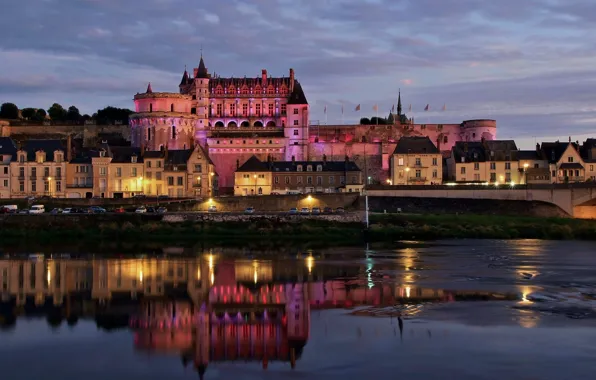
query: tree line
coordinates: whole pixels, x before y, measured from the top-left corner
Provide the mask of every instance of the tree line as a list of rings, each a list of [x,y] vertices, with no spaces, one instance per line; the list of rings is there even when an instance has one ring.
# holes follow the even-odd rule
[[[0,107],[0,119],[19,120],[42,122],[48,120],[62,122],[66,121],[71,122],[83,122],[91,120],[101,124],[110,124],[120,120],[124,124],[128,124],[128,117],[133,111],[129,109],[120,108],[108,106],[98,111],[91,116],[87,114],[82,115],[77,107],[73,105],[65,109],[62,105],[55,103],[46,110],[33,108],[26,108],[20,109],[13,103],[3,103]]]
[[[401,124],[407,124],[409,121],[405,114],[400,115],[389,113],[388,118],[378,117],[374,117],[370,118],[364,117],[360,119],[360,125],[390,125],[394,124],[396,117]]]

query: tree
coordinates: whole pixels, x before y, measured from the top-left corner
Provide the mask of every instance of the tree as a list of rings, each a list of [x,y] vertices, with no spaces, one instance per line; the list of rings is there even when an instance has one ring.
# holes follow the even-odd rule
[[[97,113],[93,115],[94,119],[100,124],[104,123],[109,124],[116,122],[120,122],[123,124],[128,124],[128,116],[134,112],[129,109],[123,109],[109,106],[97,111]]]
[[[18,119],[19,117],[19,110],[17,106],[15,104],[11,103],[3,103],[0,107],[0,118],[7,119]]]
[[[375,125],[383,125],[387,124],[387,120],[383,118],[379,117],[372,117],[370,120],[370,124]]]
[[[82,117],[78,109],[78,108],[73,105],[69,107],[67,112],[66,115],[66,120],[75,121],[79,121],[81,118]]]
[[[25,108],[21,110],[21,116],[25,119],[29,120],[33,120],[36,114],[36,109],[32,108]]]
[[[371,120],[365,117],[360,119],[360,124],[363,125],[367,125],[371,124]]]
[[[51,119],[55,121],[60,121],[65,120],[67,113],[67,112],[60,104],[56,103],[55,103],[48,109],[48,113]]]
[[[37,109],[34,118],[35,121],[39,121],[41,122],[45,121],[47,114],[45,110],[40,108],[41,109]]]

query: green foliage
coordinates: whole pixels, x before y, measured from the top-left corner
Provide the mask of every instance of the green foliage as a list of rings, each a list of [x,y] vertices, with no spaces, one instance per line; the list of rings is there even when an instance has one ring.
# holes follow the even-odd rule
[[[40,108],[41,109],[37,109],[34,118],[35,121],[44,121],[46,118],[47,114],[45,110]]]
[[[365,117],[360,119],[360,124],[363,125],[370,125],[371,123],[370,119],[369,119]]]
[[[66,120],[73,121],[77,121],[81,120],[82,117],[78,109],[78,108],[73,105],[69,107],[67,112],[66,115]]]
[[[36,109],[32,108],[25,108],[21,110],[21,117],[27,120],[33,120],[35,117],[36,113]]]
[[[13,103],[3,103],[0,107],[0,118],[5,119],[18,119],[19,117],[19,110],[17,106]]]
[[[67,115],[67,111],[59,104],[55,103],[48,109],[48,113],[50,117],[53,121],[61,121],[65,120]]]
[[[97,111],[92,117],[100,124],[111,124],[117,122],[122,122],[122,124],[128,124],[128,116],[134,112],[130,110],[109,106]]]

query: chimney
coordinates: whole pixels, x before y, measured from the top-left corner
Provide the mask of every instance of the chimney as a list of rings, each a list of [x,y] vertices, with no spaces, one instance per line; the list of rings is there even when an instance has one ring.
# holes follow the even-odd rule
[[[67,137],[67,151],[66,158],[67,162],[70,162],[72,159],[72,137],[70,133]]]
[[[571,136],[569,136],[569,141],[567,142],[571,143]]]
[[[264,86],[268,85],[267,84],[267,71],[266,69],[262,69],[262,81],[261,85]]]
[[[295,77],[294,69],[292,68],[291,67],[289,71],[290,75],[290,85],[289,92],[292,93],[294,89],[294,85]]]

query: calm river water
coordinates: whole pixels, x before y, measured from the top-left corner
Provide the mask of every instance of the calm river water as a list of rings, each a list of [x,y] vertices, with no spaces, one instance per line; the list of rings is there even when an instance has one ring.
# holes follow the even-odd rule
[[[587,379],[596,377],[596,242],[500,241],[469,241],[436,242],[431,244],[405,242],[394,248],[359,247],[306,251],[295,249],[277,251],[165,249],[162,253],[100,256],[70,253],[12,254],[4,252],[0,264],[0,371],[2,380],[31,379],[242,379],[352,379],[367,378],[444,379]]]

